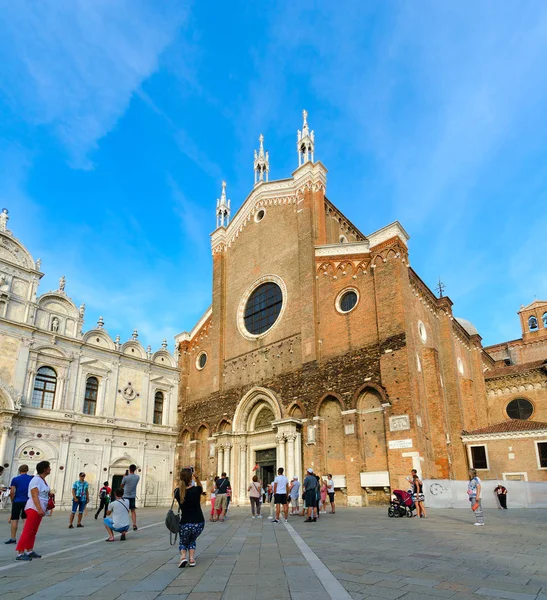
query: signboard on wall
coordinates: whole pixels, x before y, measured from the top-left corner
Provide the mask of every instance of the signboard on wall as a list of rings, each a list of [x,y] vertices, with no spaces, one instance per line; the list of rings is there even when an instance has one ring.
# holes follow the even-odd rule
[[[401,449],[412,448],[413,444],[412,439],[404,439],[402,440],[393,440],[389,441],[388,445],[389,449]]]

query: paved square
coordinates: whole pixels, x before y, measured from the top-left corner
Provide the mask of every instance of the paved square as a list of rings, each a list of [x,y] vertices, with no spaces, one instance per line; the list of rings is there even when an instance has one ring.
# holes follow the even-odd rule
[[[143,509],[139,511],[139,531],[130,533],[125,543],[105,544],[106,533],[101,522],[87,516],[84,529],[67,530],[68,514],[59,512],[44,521],[38,536],[36,549],[44,556],[29,563],[14,563],[14,546],[0,545],[0,593],[2,600],[72,598],[145,600],[166,597],[193,600],[312,600],[377,598],[382,599],[427,600],[431,598],[475,599],[500,598],[512,600],[547,600],[547,510],[485,511],[486,527],[474,527],[471,510],[430,510],[428,519],[389,519],[385,508],[341,508],[337,515],[322,515],[318,523],[304,523],[302,518],[291,516],[288,528],[285,524],[274,525],[268,520],[251,520],[248,508],[233,508],[226,523],[208,524],[198,543],[197,567],[178,570],[178,547],[169,547],[168,534],[163,522],[166,509]],[[3,533],[8,535],[7,512],[2,511]]]

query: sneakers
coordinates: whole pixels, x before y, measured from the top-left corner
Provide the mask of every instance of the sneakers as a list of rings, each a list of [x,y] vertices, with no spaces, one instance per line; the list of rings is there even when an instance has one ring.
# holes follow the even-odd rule
[[[288,523],[288,519],[284,519],[284,523]]]
[[[32,557],[26,554],[20,554],[22,555],[18,555],[15,559],[17,561],[32,561]]]
[[[85,527],[81,524],[77,524],[77,528],[82,528]]]
[[[255,518],[262,519],[263,518],[262,515],[257,515],[257,517]]]
[[[268,520],[272,520],[273,518],[273,516],[269,516],[268,519]]]
[[[255,519],[256,518],[253,514],[252,517],[252,519]]]
[[[74,528],[75,527],[71,524],[67,527],[70,529]]]
[[[317,520],[318,519],[314,517],[312,520],[312,522],[316,522]]]
[[[135,524],[133,527],[133,531],[137,531],[138,528]]]
[[[304,522],[306,523],[308,522],[312,522],[312,519],[308,517]]]
[[[478,526],[484,526],[484,523],[476,523],[473,525]]]
[[[272,522],[274,524],[278,524],[279,522],[279,520],[275,519],[273,519]]]
[[[126,535],[125,533],[121,533],[120,540],[121,541],[126,541]]]
[[[9,539],[9,540],[4,543],[7,544],[14,544],[16,543],[16,539],[12,538]]]
[[[30,558],[34,558],[38,559],[42,557],[42,556],[37,553],[33,550],[26,555],[30,557]]]
[[[185,568],[187,566],[188,562],[189,561],[185,558],[180,560],[178,567],[181,568]]]

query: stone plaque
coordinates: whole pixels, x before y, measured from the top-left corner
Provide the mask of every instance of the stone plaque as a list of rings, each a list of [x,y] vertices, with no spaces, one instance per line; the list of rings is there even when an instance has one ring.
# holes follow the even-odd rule
[[[410,421],[408,415],[400,415],[398,416],[393,416],[389,418],[390,426],[390,431],[401,431],[410,429]]]
[[[399,449],[412,448],[413,446],[412,439],[405,439],[401,440],[391,440],[388,445],[389,449]]]

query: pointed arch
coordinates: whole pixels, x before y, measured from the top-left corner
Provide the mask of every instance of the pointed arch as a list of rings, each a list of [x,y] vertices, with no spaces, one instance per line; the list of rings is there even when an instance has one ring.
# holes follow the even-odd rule
[[[317,405],[316,412],[316,416],[320,416],[321,408],[323,404],[327,401],[333,400],[338,402],[340,406],[340,411],[346,410],[346,407],[343,401],[338,394],[331,392],[326,392],[320,399]]]
[[[222,418],[217,425],[216,430],[216,432],[220,433],[221,432],[231,432],[232,430],[232,424],[230,420],[225,418]]]
[[[305,417],[306,412],[302,404],[296,399],[289,407],[287,411],[288,416],[291,417],[301,419]]]
[[[352,409],[357,408],[358,401],[364,392],[368,389],[375,391],[381,398],[383,404],[390,404],[390,402],[386,390],[379,384],[372,382],[367,382],[359,387],[354,394],[352,398],[351,407]]]

